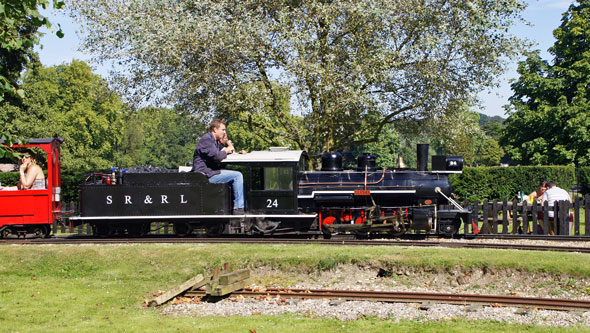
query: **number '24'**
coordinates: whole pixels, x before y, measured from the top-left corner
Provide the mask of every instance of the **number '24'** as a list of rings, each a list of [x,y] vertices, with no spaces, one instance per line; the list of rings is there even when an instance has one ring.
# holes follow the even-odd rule
[[[274,208],[272,207],[277,208],[278,206],[278,199],[274,199],[274,201],[271,199],[267,199],[266,202],[267,202],[267,206],[265,207],[270,208]]]

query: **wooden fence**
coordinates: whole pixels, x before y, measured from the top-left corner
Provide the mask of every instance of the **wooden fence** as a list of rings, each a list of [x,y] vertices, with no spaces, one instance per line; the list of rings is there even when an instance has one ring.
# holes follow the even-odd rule
[[[590,236],[590,223],[585,223],[590,220],[590,194],[583,198],[577,196],[573,203],[561,202],[554,206],[526,203],[514,201],[486,201],[481,202],[476,201],[472,203],[464,202],[463,206],[471,211],[467,220],[463,222],[462,228],[459,233],[468,235],[485,234],[516,234],[576,236]],[[53,224],[53,233],[85,235],[92,235],[93,231],[90,225],[85,224],[72,228],[67,224],[67,220]],[[172,224],[167,222],[153,222],[150,234],[157,235],[166,235],[173,234]],[[69,216],[77,214],[74,203],[64,204],[64,215]]]
[[[534,203],[512,202],[485,201],[481,202],[476,201],[471,204],[467,202],[463,205],[471,210],[470,218],[463,225],[465,234],[531,234],[573,236],[581,236],[590,235],[590,223],[586,223],[590,218],[590,194],[584,198],[576,196],[573,203],[562,201],[553,206],[548,206],[547,201],[543,204]]]

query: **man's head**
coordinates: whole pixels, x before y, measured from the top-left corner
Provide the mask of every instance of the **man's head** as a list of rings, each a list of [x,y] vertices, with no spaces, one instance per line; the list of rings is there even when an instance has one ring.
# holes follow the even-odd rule
[[[547,188],[552,188],[556,186],[556,183],[553,181],[548,181],[547,184]]]
[[[222,120],[218,119],[214,119],[209,125],[210,131],[213,135],[214,137],[217,141],[221,141],[225,135],[226,131],[226,126],[224,122]]]

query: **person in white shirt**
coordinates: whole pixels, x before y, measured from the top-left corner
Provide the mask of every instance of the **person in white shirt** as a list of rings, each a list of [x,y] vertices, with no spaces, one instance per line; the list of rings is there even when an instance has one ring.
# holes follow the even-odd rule
[[[557,187],[554,181],[548,181],[547,184],[547,189],[542,196],[542,200],[543,204],[547,201],[550,208],[549,215],[550,219],[554,217],[553,205],[554,207],[555,202],[562,201],[567,201],[572,202],[568,192],[561,188]],[[572,228],[572,221],[570,221],[570,232]]]

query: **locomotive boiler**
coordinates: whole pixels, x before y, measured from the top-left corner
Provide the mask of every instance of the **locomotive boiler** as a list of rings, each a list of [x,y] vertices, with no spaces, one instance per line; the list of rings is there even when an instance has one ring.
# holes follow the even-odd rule
[[[227,168],[237,169],[243,173],[246,213],[242,215],[232,215],[232,192],[227,184],[211,184],[204,175],[188,172],[120,173],[116,179],[108,173],[97,173],[89,176],[80,187],[80,216],[69,218],[72,225],[90,223],[98,236],[124,232],[138,236],[148,233],[152,222],[171,222],[177,235],[188,235],[197,229],[209,235],[234,234],[315,233],[329,237],[335,233],[348,233],[363,236],[377,234],[401,235],[409,231],[450,235],[457,233],[465,216],[469,213],[449,198],[451,191],[448,174],[462,172],[463,158],[456,156],[432,156],[432,170],[426,170],[428,146],[419,146],[417,170],[400,169],[390,170],[376,168],[375,156],[368,154],[359,155],[358,166],[355,170],[343,170],[341,154],[335,153],[324,154],[321,171],[306,170],[308,156],[305,152],[279,148],[242,154],[230,154],[223,162]]]

